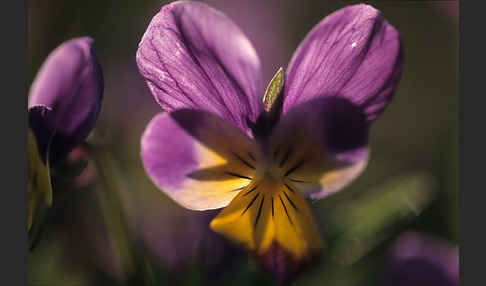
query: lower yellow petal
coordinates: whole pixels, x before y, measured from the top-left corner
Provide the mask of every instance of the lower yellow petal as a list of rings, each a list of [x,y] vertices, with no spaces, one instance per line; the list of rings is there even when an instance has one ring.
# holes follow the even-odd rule
[[[277,244],[290,254],[296,261],[307,260],[322,249],[322,242],[308,204],[302,194],[294,189],[290,182],[286,182],[269,177],[259,181],[254,181],[236,196],[231,202],[211,223],[211,228],[215,231],[244,246],[258,255],[263,255],[269,251],[272,245]]]

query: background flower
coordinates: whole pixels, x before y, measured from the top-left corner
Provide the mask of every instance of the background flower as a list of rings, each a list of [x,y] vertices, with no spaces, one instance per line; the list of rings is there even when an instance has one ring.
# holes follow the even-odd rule
[[[413,285],[420,286],[425,285],[436,286],[455,286],[459,285],[459,249],[448,243],[432,236],[411,232],[402,235],[395,241],[390,250],[389,257],[385,264],[384,281],[384,285],[393,285],[404,286]]]
[[[33,83],[29,94],[28,115],[28,152],[29,156],[28,187],[28,224],[30,248],[38,238],[38,234],[45,224],[45,219],[48,215],[48,209],[51,205],[53,196],[51,178],[51,167],[56,167],[59,162],[65,159],[70,152],[85,139],[93,127],[100,111],[103,89],[103,78],[101,69],[92,48],[93,42],[91,38],[85,37],[66,41],[50,53],[40,69]],[[34,220],[34,230],[30,231]]]
[[[29,94],[29,108],[36,106],[44,106],[49,108],[48,118],[30,117],[29,119],[41,147],[42,158],[46,156],[47,141],[50,141],[49,160],[52,165],[67,156],[69,152],[86,138],[94,126],[100,112],[104,85],[102,71],[93,49],[93,40],[87,37],[72,39],[63,43],[53,51],[49,55],[42,65],[31,86]],[[47,121],[51,121],[42,125],[39,121]]]

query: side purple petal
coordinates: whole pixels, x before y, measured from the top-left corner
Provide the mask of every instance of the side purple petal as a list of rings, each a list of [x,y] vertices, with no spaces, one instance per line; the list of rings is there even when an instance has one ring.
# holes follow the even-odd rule
[[[46,106],[52,110],[52,115],[55,119],[55,133],[51,147],[51,159],[55,162],[63,158],[75,147],[87,137],[93,127],[100,112],[104,83],[101,69],[93,49],[93,40],[87,37],[71,39],[62,44],[51,53],[43,64],[30,89],[29,107],[40,105]]]
[[[168,113],[160,113],[154,117],[148,125],[141,139],[141,155],[144,166],[147,173],[159,188],[181,188],[187,174],[197,167],[198,161],[195,154],[194,147],[193,138],[178,125],[176,120],[172,119]]]
[[[261,99],[263,95],[263,89],[259,58],[248,39],[236,25],[222,13],[202,3],[195,2],[177,1],[162,7],[161,11],[153,18],[139,45],[136,58],[139,69],[155,98],[162,108],[168,111],[183,108],[191,108],[209,111],[231,121],[239,127],[248,132],[247,119],[254,121],[262,108]]]
[[[352,182],[366,167],[368,160],[368,142],[369,124],[360,107],[354,104],[345,98],[330,96],[314,99],[296,106],[279,121],[272,134],[271,141],[272,149],[275,154],[280,154],[280,158],[284,157],[288,167],[283,166],[284,169],[292,166],[300,166],[292,174],[293,184],[308,197],[314,199],[319,199],[340,190]],[[290,156],[283,156],[287,152]]]
[[[232,172],[245,177],[253,177],[254,169],[250,169],[239,161],[238,156],[248,157],[250,153],[257,155],[255,143],[238,128],[229,122],[211,113],[192,109],[180,109],[169,113],[161,113],[155,116],[148,125],[141,139],[141,157],[146,172],[156,186],[181,205],[187,208],[195,210],[203,210],[220,208],[225,206],[249,183],[248,179],[232,176]]]
[[[295,52],[289,65],[286,77],[285,98],[283,112],[286,113],[292,106],[317,97],[338,95],[346,98],[362,108],[369,121],[375,120],[381,113],[390,101],[398,85],[403,66],[403,51],[398,32],[384,20],[379,11],[368,5],[362,4],[344,8],[330,15],[320,22],[306,37]]]

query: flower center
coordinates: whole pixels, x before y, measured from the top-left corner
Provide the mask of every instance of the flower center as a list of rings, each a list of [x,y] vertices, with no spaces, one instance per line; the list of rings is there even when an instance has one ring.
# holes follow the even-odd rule
[[[238,156],[239,163],[233,165],[235,169],[248,167],[254,171],[246,176],[238,176],[248,182],[231,201],[211,223],[211,229],[230,238],[236,242],[244,244],[259,255],[265,255],[273,246],[277,246],[296,259],[308,258],[309,253],[321,249],[321,241],[310,209],[305,199],[303,190],[311,183],[307,167],[312,167],[312,161],[305,160],[308,149],[303,149],[292,143],[292,139],[284,142],[280,148],[271,144],[268,140],[257,140],[259,151],[257,157],[248,152],[248,158]],[[233,172],[233,176],[239,175]]]
[[[260,145],[260,155],[256,161],[255,167],[243,158],[238,158],[242,163],[255,170],[254,175],[250,178],[250,182],[247,186],[251,192],[256,191],[265,195],[275,195],[279,189],[285,189],[290,192],[294,192],[299,189],[298,185],[312,183],[309,181],[303,180],[296,176],[295,175],[300,169],[304,167],[307,161],[299,154],[294,151],[292,147],[282,148],[276,148],[272,150],[269,145],[264,142]]]

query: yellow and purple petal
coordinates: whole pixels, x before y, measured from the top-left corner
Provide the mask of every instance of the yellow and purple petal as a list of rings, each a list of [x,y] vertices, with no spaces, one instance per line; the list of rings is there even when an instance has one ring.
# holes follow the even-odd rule
[[[56,162],[64,157],[76,146],[85,139],[93,127],[100,111],[104,84],[103,80],[102,71],[93,49],[93,40],[87,37],[71,39],[62,44],[51,53],[42,65],[31,87],[29,97],[29,108],[40,105],[51,109],[50,119],[54,118],[55,125],[38,122],[34,124],[47,126],[51,127],[43,130],[39,129],[35,130],[37,140],[43,141],[49,136],[51,132],[55,132],[51,148],[51,162]],[[44,148],[45,142],[40,142],[41,153],[45,152]],[[39,132],[48,132],[43,135]],[[42,120],[38,116],[37,120]]]
[[[340,190],[356,178],[365,169],[368,159],[368,150],[367,146],[369,125],[360,107],[341,97],[322,97],[296,106],[283,117],[276,126],[271,138],[271,147],[273,159],[280,169],[282,176],[287,183],[292,184],[309,198],[318,199]]]
[[[249,133],[247,119],[254,121],[262,109],[263,86],[259,59],[251,43],[239,28],[228,18],[222,13],[202,3],[186,1],[177,1],[162,7],[161,11],[153,18],[139,45],[136,58],[138,66],[156,100],[164,110],[170,111],[182,108],[190,108],[208,111],[232,122],[237,126]]]
[[[259,154],[255,144],[246,134],[229,122],[224,120],[213,114],[207,112],[187,109],[183,109],[168,113],[161,113],[154,117],[148,125],[142,137],[141,144],[141,155],[145,170],[154,183],[158,187],[178,203],[187,208],[195,210],[203,210],[220,208],[226,206],[242,189],[248,185],[254,176],[256,159]]]
[[[293,106],[315,98],[330,96],[340,96],[346,98],[362,108],[368,121],[376,119],[390,101],[398,85],[403,66],[403,52],[398,32],[383,18],[378,10],[369,5],[362,4],[346,7],[337,11],[325,18],[311,30],[295,52],[289,65],[286,77],[285,96],[283,112],[287,113]]]

